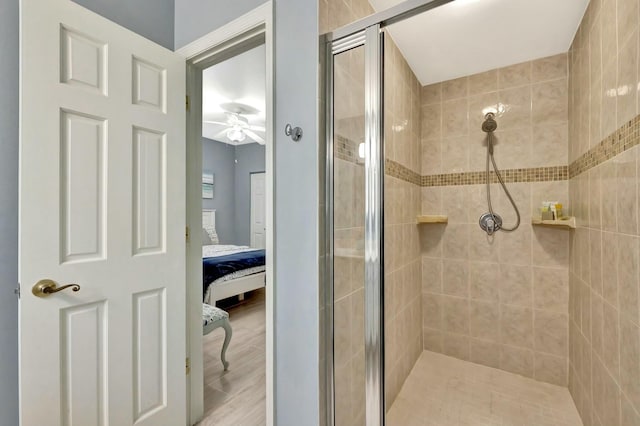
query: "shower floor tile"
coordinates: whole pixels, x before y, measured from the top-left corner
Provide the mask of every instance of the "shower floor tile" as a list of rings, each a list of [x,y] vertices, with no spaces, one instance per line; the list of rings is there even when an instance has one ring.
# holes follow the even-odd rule
[[[567,388],[540,382],[500,370],[475,364],[425,350],[416,363],[387,415],[387,425],[392,426],[563,426],[583,426]]]

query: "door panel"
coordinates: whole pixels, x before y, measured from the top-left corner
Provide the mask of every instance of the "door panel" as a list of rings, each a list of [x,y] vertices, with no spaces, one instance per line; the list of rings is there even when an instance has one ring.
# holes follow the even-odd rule
[[[266,206],[265,189],[265,173],[252,173],[251,178],[251,247],[264,249],[266,246],[266,241],[265,236],[266,232],[265,223],[265,210]]]
[[[20,280],[23,291],[20,302],[20,407],[22,425],[175,425],[186,423],[185,329],[185,63],[179,56],[67,0],[22,0],[21,5],[21,28]],[[52,279],[60,286],[74,282],[81,286],[77,293],[69,289],[42,297],[31,294],[31,287],[41,279]]]

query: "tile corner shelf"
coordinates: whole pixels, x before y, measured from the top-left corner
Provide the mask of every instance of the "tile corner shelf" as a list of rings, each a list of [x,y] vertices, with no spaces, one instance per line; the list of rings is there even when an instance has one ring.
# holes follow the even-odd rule
[[[539,218],[532,218],[532,225],[539,226],[551,227],[555,227],[567,229],[576,229],[576,217],[571,216],[558,220],[542,220]]]
[[[417,223],[420,224],[444,224],[448,223],[448,216],[444,215],[421,215],[417,216]]]

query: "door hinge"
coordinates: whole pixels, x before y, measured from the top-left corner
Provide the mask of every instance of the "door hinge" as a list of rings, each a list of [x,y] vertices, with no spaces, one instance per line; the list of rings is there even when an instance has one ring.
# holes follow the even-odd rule
[[[186,360],[186,364],[185,362],[186,368],[186,375],[189,375],[190,373],[190,358],[187,357]]]
[[[190,230],[188,226],[187,226],[185,230],[185,234],[186,242],[188,243],[190,240]]]
[[[190,98],[187,94],[186,96],[186,110],[189,111],[190,107]]]
[[[18,283],[17,288],[14,289],[14,294],[16,294],[17,298],[20,299],[21,293],[20,283]]]

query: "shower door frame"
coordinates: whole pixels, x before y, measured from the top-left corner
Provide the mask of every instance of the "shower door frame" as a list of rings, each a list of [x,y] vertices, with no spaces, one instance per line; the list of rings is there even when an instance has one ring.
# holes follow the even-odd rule
[[[325,69],[326,101],[326,136],[327,142],[326,173],[326,284],[325,292],[327,313],[326,337],[327,387],[327,425],[335,425],[335,383],[333,326],[334,242],[334,98],[334,57],[351,49],[364,48],[365,76],[364,86],[365,106],[365,191],[364,262],[365,326],[364,330],[365,348],[365,397],[366,405],[365,416],[367,425],[384,425],[384,319],[383,274],[384,224],[383,214],[384,176],[383,81],[382,72],[384,37],[379,25],[373,25],[346,37],[326,43]]]
[[[365,263],[364,287],[365,295],[364,333],[365,341],[365,422],[367,426],[384,426],[386,418],[385,391],[384,330],[384,180],[385,176],[384,133],[384,28],[455,0],[407,0],[389,9],[374,14],[321,36],[321,62],[325,71],[321,73],[325,107],[323,138],[326,144],[325,184],[324,274],[324,333],[325,383],[326,393],[324,399],[326,426],[335,426],[334,313],[333,307],[334,289],[334,200],[334,56],[352,49],[365,46],[365,207]]]

